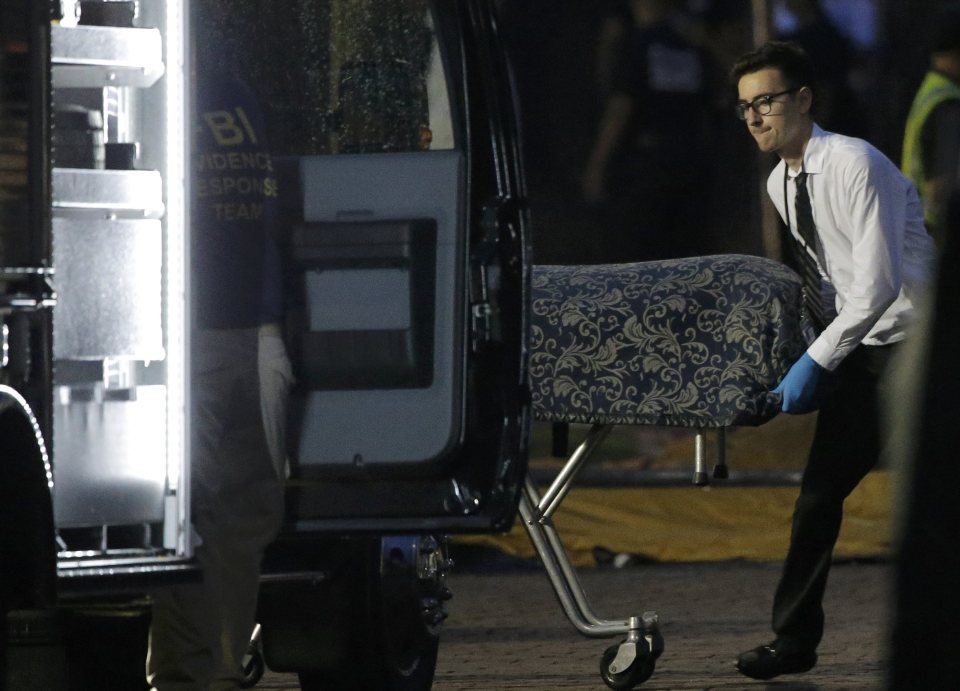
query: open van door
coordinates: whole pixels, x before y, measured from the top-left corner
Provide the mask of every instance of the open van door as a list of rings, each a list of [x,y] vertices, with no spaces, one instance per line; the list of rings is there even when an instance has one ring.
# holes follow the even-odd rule
[[[299,671],[303,688],[429,688],[444,612],[445,533],[506,531],[514,519],[526,464],[529,403],[526,369],[528,226],[511,79],[498,37],[493,1],[321,0],[309,3],[233,3],[227,40],[256,48],[257,59],[243,68],[263,109],[277,171],[288,286],[286,336],[295,376],[288,433],[289,471],[286,528],[267,556],[259,616],[266,662],[274,671]]]
[[[424,0],[361,3],[328,1],[310,4],[315,18],[326,14],[336,34],[287,41],[304,46],[301,75],[314,74],[312,85],[269,100],[267,119],[281,168],[280,187],[286,213],[280,226],[288,228],[288,274],[291,284],[287,337],[298,382],[289,432],[292,481],[289,505],[291,522],[300,529],[367,530],[494,530],[513,522],[518,481],[523,468],[521,440],[525,422],[524,336],[524,237],[523,192],[509,95],[510,86],[487,3],[431,3]],[[298,59],[288,50],[278,53],[286,75]],[[316,61],[327,68],[317,75]]]

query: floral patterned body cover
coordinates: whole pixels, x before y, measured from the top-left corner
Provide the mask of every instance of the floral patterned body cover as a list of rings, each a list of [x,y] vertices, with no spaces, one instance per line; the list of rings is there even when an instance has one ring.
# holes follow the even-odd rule
[[[782,263],[760,257],[731,254],[636,263],[591,265],[539,265],[532,267],[531,351],[530,372],[534,414],[538,420],[557,422],[712,427],[762,424],[779,413],[780,398],[770,393],[806,348],[800,325],[801,279]]]

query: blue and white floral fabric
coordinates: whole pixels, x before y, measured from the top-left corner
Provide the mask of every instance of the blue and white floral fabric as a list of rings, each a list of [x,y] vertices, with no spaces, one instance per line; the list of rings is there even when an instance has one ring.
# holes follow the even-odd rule
[[[741,255],[718,255],[638,263],[570,266],[539,265],[533,267],[530,373],[534,414],[538,420],[558,422],[716,427],[763,424],[779,412],[779,397],[769,393],[806,348],[800,329],[801,278],[784,265],[761,257]]]

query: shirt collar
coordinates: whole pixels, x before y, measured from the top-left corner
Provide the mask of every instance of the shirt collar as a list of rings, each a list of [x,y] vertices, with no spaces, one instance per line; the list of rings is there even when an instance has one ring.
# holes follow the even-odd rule
[[[823,164],[824,147],[826,132],[814,122],[811,135],[804,152],[803,168],[807,174],[817,174],[822,172]]]
[[[822,164],[824,143],[823,139],[827,133],[814,122],[812,128],[811,135],[804,150],[804,155],[802,163],[802,170],[809,174],[816,174],[822,172]],[[794,171],[783,160],[781,164],[785,167],[787,175],[792,179],[796,177],[800,171]]]

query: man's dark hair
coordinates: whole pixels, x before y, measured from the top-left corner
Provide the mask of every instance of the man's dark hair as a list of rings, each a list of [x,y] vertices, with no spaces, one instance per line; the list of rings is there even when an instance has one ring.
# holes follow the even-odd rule
[[[731,71],[732,80],[735,86],[743,76],[765,69],[771,68],[780,70],[791,88],[806,86],[815,93],[815,75],[811,61],[807,53],[796,43],[780,41],[768,41],[758,48],[742,56],[734,65]]]

